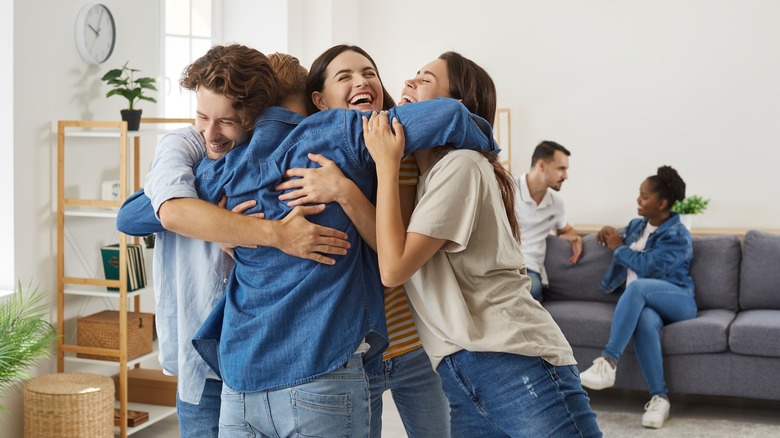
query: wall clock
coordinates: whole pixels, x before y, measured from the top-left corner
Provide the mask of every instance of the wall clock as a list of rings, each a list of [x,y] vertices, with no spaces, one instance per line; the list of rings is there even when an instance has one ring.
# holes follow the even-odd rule
[[[102,4],[86,4],[81,9],[76,19],[75,28],[75,37],[76,45],[79,55],[87,62],[91,64],[97,64],[102,63],[110,57],[113,51],[115,44],[116,32],[114,20],[112,14],[106,6]]]

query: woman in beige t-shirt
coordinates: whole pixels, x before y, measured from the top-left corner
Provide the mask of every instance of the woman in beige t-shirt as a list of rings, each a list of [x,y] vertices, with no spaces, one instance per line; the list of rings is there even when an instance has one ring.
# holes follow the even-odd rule
[[[529,293],[530,284],[516,237],[520,234],[513,206],[514,184],[511,176],[493,155],[467,150],[451,150],[445,147],[415,153],[421,174],[417,190],[417,203],[407,230],[402,220],[399,196],[399,164],[404,144],[403,127],[394,119],[392,132],[385,112],[364,120],[364,134],[369,151],[377,164],[377,246],[382,279],[387,287],[405,283],[420,338],[440,378],[451,407],[451,432],[453,437],[494,436],[601,436],[587,396],[581,386],[571,348],[552,318]],[[454,52],[447,52],[421,69],[413,79],[407,80],[399,105],[440,97],[460,99],[469,110],[492,122],[495,115],[495,87],[489,75],[478,65]]]

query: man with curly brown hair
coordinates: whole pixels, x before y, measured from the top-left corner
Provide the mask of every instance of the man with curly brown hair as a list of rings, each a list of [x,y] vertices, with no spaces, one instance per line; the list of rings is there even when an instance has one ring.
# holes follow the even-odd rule
[[[343,252],[343,233],[308,222],[303,216],[321,211],[321,206],[307,207],[294,211],[282,221],[266,221],[237,213],[255,204],[246,203],[234,212],[198,199],[191,162],[183,164],[180,152],[184,150],[193,155],[190,159],[197,161],[204,157],[219,159],[251,137],[256,119],[269,105],[284,104],[286,97],[304,89],[307,72],[293,56],[277,53],[268,57],[258,51],[241,45],[214,47],[186,68],[181,79],[181,86],[197,94],[196,125],[168,132],[160,141],[152,167],[145,183],[145,191],[166,231],[156,233],[156,246],[154,256],[154,282],[160,363],[166,373],[178,376],[177,410],[182,437],[218,436],[222,383],[193,348],[191,339],[224,292],[233,262],[220,248],[218,244],[199,239],[236,244],[273,246],[289,254],[322,262],[330,261],[319,246],[326,244],[339,254]],[[119,230],[134,235],[140,216],[123,206],[116,223]]]

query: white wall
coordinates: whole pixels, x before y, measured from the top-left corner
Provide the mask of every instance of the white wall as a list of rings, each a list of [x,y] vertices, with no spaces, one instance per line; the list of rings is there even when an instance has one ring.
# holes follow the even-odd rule
[[[13,62],[2,62],[0,66],[0,95],[5,97],[0,101],[0,132],[5,133],[6,140],[0,145],[0,149],[3,159],[0,163],[0,207],[0,238],[0,296],[12,290],[15,284],[14,259],[14,238],[13,234],[14,214],[14,198],[12,189],[14,176],[13,125],[14,120],[13,111]],[[1,2],[0,7],[0,59],[8,60],[13,59],[13,2]]]
[[[220,26],[221,34],[220,42],[224,44],[236,42],[253,47],[267,54],[279,51],[297,56],[304,67],[308,67],[319,54],[334,44],[351,43],[360,39],[360,28],[356,24],[360,18],[360,0],[275,0],[269,1],[231,0],[223,2],[223,6]]]
[[[397,98],[403,81],[444,50],[455,50],[483,65],[492,74],[499,91],[499,106],[512,108],[512,172],[518,175],[528,168],[533,147],[542,139],[556,140],[572,150],[570,179],[562,190],[572,223],[624,223],[636,214],[635,201],[641,181],[663,163],[676,167],[688,184],[688,192],[713,199],[709,209],[695,220],[697,225],[715,227],[780,227],[779,185],[773,176],[780,161],[780,25],[780,3],[770,0],[734,1],[729,0],[591,1],[568,0],[540,1],[404,0],[389,2],[372,0],[360,2],[360,18],[352,24],[360,29],[358,43],[373,55],[392,94]]]
[[[288,0],[265,1],[241,0],[228,0],[222,2],[221,23],[221,35],[220,42],[224,44],[233,43],[240,43],[256,49],[266,54],[277,52],[288,53]]]
[[[0,205],[4,206],[0,211],[0,296],[6,291],[11,290],[15,282],[14,263],[14,239],[13,230],[14,208],[14,192],[7,190],[13,183],[14,150],[13,141],[13,62],[2,62],[0,66],[0,95],[8,96],[0,101],[0,132],[4,132],[9,141],[0,143],[0,152],[5,159],[0,162]],[[13,59],[13,2],[0,2],[0,58],[6,60]],[[14,395],[8,396],[0,393],[0,405],[10,409],[17,413],[21,412],[21,399]],[[11,422],[11,428],[16,432],[15,436],[21,434],[20,424],[21,420],[15,417]]]
[[[358,44],[374,56],[389,91],[397,98],[404,80],[445,50],[455,50],[483,65],[492,75],[499,90],[499,106],[512,110],[512,171],[518,176],[528,168],[533,147],[544,138],[560,142],[572,151],[570,178],[562,190],[572,224],[623,224],[636,214],[635,201],[641,181],[663,163],[676,167],[688,184],[688,193],[713,199],[708,210],[695,220],[698,226],[780,228],[780,202],[775,201],[778,185],[770,176],[780,159],[780,133],[776,128],[780,110],[780,26],[780,3],[769,0],[705,0],[620,2],[616,0],[499,1],[445,0],[414,1],[344,0],[251,2],[247,0],[225,3],[223,29],[225,40],[245,42],[267,52],[288,50],[307,66],[325,49],[340,42]]]
[[[13,95],[13,136],[5,135],[4,149],[9,138],[13,138],[13,198],[15,254],[15,276],[25,284],[31,280],[43,290],[50,291],[53,304],[56,281],[56,218],[53,206],[56,202],[56,135],[52,134],[52,120],[68,119],[119,120],[119,109],[124,108],[123,98],[105,99],[107,89],[99,79],[108,69],[118,67],[128,60],[145,74],[158,76],[159,7],[156,0],[138,0],[131,2],[116,0],[101,0],[112,11],[117,27],[117,41],[114,53],[104,65],[90,67],[78,56],[74,41],[74,26],[77,13],[86,1],[82,0],[15,0],[2,3],[2,23],[12,14],[13,26],[3,26],[2,51],[7,52],[6,41],[13,41],[12,57],[4,58],[0,73],[10,79],[5,69],[12,69],[12,93],[2,93],[3,97]],[[10,392],[0,402],[11,410],[2,421],[3,436],[15,437],[22,436],[22,419],[21,392]],[[55,371],[54,363],[50,361],[31,373],[37,375]],[[156,106],[144,103],[144,116],[156,116]],[[0,117],[6,122],[5,98],[0,107]],[[6,29],[12,29],[13,38],[5,38]],[[90,169],[90,160],[83,159],[84,169]],[[3,79],[1,87],[11,86]],[[0,172],[0,178],[6,178],[6,172]]]

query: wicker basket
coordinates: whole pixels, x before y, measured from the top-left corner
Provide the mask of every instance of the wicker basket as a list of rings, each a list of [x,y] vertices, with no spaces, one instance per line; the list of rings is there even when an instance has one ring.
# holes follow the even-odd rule
[[[106,310],[77,320],[77,345],[82,346],[116,349],[119,349],[119,312]],[[153,347],[154,313],[128,312],[127,317],[128,324],[127,335],[127,356],[129,360],[151,352]],[[119,357],[114,357],[79,353],[77,357],[117,361]]]
[[[114,385],[112,379],[106,376],[82,373],[60,373],[41,376],[27,381],[23,386],[24,414],[24,438],[72,438],[114,437]]]

